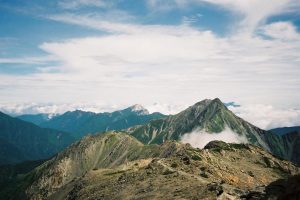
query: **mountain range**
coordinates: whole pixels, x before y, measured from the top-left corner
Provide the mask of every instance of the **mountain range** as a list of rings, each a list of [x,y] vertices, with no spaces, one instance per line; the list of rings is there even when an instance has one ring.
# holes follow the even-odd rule
[[[110,113],[95,113],[79,111],[70,112],[48,119],[40,124],[51,122],[57,126],[75,131],[74,127],[95,130],[100,127],[99,133],[94,135],[87,135],[56,155],[51,159],[36,167],[35,163],[29,162],[32,170],[21,171],[13,170],[9,177],[2,172],[2,182],[9,180],[8,184],[0,191],[0,195],[6,199],[112,199],[134,199],[151,199],[155,198],[180,199],[184,198],[191,199],[259,199],[256,195],[273,198],[273,194],[262,191],[269,184],[273,184],[278,179],[283,179],[300,173],[300,169],[288,160],[299,165],[299,135],[297,131],[281,134],[263,130],[238,117],[228,109],[217,97],[212,100],[203,100],[175,115],[165,116],[159,113],[150,114],[140,106],[136,105],[123,110]],[[230,129],[234,135],[245,138],[247,144],[229,144],[219,141],[213,141],[207,144],[203,150],[181,143],[182,137],[196,130],[200,136],[204,132],[208,134],[220,134],[227,129]],[[6,139],[8,149],[17,145]],[[75,137],[81,137],[87,133],[77,131]],[[18,119],[10,118],[12,120],[36,126]],[[115,127],[121,131],[108,131]],[[15,167],[8,167],[8,169],[15,169]],[[18,151],[15,156],[19,156]]]
[[[41,127],[46,128],[50,128],[72,133],[74,137],[78,139],[89,133],[93,134],[98,132],[102,132],[112,130],[118,130],[125,129],[132,126],[137,125],[144,124],[154,119],[158,119],[166,116],[162,114],[157,112],[151,114],[144,108],[140,105],[136,104],[128,108],[110,113],[109,112],[101,113],[88,112],[79,110],[73,111],[69,111],[61,115],[56,115],[50,118],[48,114],[27,115],[23,115],[16,117],[18,118],[35,124]]]
[[[163,114],[157,113],[150,114],[146,109],[139,105],[135,105],[122,110],[109,113],[97,113],[81,111],[79,110],[67,112],[61,115],[46,114],[26,115],[19,116],[14,118],[0,112],[0,165],[7,164],[19,163],[26,160],[34,160],[47,159],[62,150],[73,142],[90,133],[103,132],[109,130],[120,130],[135,125],[147,123],[153,119],[156,119],[165,117]]]
[[[146,109],[139,105],[135,105],[128,108],[110,113],[99,113],[87,112],[78,110],[74,111],[70,111],[63,114],[50,117],[44,114],[19,116],[18,118],[36,123],[42,127],[56,129],[60,131],[70,132],[63,135],[70,135],[77,140],[89,133],[103,132],[111,130],[122,130],[133,136],[143,143],[148,144],[154,143],[160,144],[167,140],[181,140],[182,136],[196,130],[201,130],[210,133],[220,133],[228,128],[238,136],[245,138],[248,143],[260,146],[271,152],[279,157],[292,160],[293,154],[298,155],[297,150],[294,145],[297,140],[297,134],[290,135],[289,137],[260,129],[238,117],[233,113],[217,98],[212,100],[207,99],[199,102],[179,113],[175,115],[166,116],[160,113],[154,113],[150,114]],[[2,137],[6,142],[6,150],[2,151],[13,152],[9,149],[15,149],[14,144]],[[20,156],[19,150],[15,150],[13,156],[9,156],[11,159]],[[71,138],[63,144],[64,148],[75,140]],[[45,159],[48,157],[33,157],[37,159]],[[59,151],[50,151],[49,156]]]

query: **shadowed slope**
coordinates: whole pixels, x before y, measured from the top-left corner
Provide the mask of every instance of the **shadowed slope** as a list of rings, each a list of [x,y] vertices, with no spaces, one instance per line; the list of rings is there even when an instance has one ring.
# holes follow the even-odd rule
[[[16,118],[11,117],[5,114],[0,112],[0,139],[5,145],[1,146],[3,151],[2,153],[6,152],[6,154],[0,156],[2,159],[6,159],[6,161],[10,161],[5,164],[8,164],[19,162],[26,160],[33,160],[44,159],[48,158],[52,156],[56,153],[62,150],[67,146],[76,140],[68,133],[51,129],[41,128],[35,125],[21,120]],[[10,158],[13,154],[14,159]]]

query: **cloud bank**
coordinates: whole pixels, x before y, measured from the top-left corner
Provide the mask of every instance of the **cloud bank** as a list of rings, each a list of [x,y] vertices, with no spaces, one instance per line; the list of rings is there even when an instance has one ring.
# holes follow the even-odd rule
[[[72,103],[66,104],[68,103],[56,104],[51,103],[47,104],[32,103],[12,104],[7,103],[5,104],[0,104],[0,111],[11,115],[14,116],[26,114],[38,114],[42,113],[49,114],[61,114],[70,111],[78,110],[87,111],[98,113],[103,112],[111,112],[123,109],[127,107],[125,107],[121,105],[106,105],[102,104],[80,103]]]
[[[274,107],[270,105],[266,105],[258,104],[256,105],[243,105],[240,107],[234,107],[230,106],[229,109],[235,113],[235,114],[254,125],[266,130],[272,129],[273,128],[284,127],[299,126],[300,124],[300,110],[294,109],[282,109]]]
[[[247,143],[247,138],[243,136],[241,136],[234,132],[229,128],[227,127],[225,130],[219,133],[209,133],[202,130],[196,130],[189,133],[184,134],[181,139],[181,142],[191,144],[193,147],[198,148],[204,148],[206,144],[212,141],[217,140],[223,141],[229,143]]]

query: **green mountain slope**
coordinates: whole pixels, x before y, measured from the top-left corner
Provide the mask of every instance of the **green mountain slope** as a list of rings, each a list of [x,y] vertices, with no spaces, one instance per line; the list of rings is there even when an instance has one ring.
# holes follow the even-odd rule
[[[17,117],[17,118],[34,124],[40,126],[40,124],[44,123],[50,120],[51,119],[50,114],[46,114],[42,113],[43,114],[26,114],[18,116]]]
[[[5,164],[16,163],[24,159],[25,157],[23,154],[17,147],[3,139],[0,139],[0,166]]]
[[[76,178],[84,175],[89,171],[101,168],[110,168],[133,160],[149,158],[150,157],[156,157],[163,154],[169,150],[160,148],[156,145],[145,146],[134,138],[125,133],[120,133],[110,132],[112,133],[100,134],[93,136],[87,136],[72,145],[64,151],[58,154],[56,157],[40,166],[29,175],[29,177],[34,177],[34,182],[30,184],[30,188],[28,188],[27,193],[42,198],[41,192],[43,196],[48,196],[55,192],[59,188],[64,186]]]
[[[169,116],[163,119],[153,120],[147,124],[130,128],[127,131],[133,136],[145,144],[160,144],[167,140],[180,140],[182,136],[195,130],[203,130],[209,133],[219,133],[225,130],[227,127],[240,136],[246,137],[249,143],[260,146],[280,157],[287,158],[287,157],[283,142],[281,137],[277,135],[259,128],[238,117],[232,112],[217,98],[213,100],[205,100],[201,101],[181,112],[175,115]]]
[[[36,160],[49,158],[58,152],[62,150],[67,146],[73,142],[74,142],[74,138],[68,133],[51,129],[47,129],[41,128],[33,124],[23,121],[19,119],[13,118],[5,114],[0,112],[0,140],[5,141],[6,146],[5,155],[2,151],[2,160],[11,161],[5,164],[20,162],[26,160]],[[15,160],[10,159],[12,155],[17,156]],[[0,147],[4,152],[4,145]]]
[[[218,98],[213,100],[204,100],[199,102],[176,115],[170,116],[164,119],[154,120],[149,123],[145,125],[135,127],[128,129],[131,135],[132,135],[144,143],[148,144],[153,143],[162,143],[166,140],[180,140],[183,134],[189,133],[196,129],[201,129],[211,133],[218,133],[223,131],[227,127],[228,127],[235,132],[240,135],[245,135],[249,141],[253,144],[259,144],[264,145],[264,143],[261,139],[260,135],[264,134],[264,131],[246,122],[240,118],[234,115],[231,111],[226,108],[222,102]]]

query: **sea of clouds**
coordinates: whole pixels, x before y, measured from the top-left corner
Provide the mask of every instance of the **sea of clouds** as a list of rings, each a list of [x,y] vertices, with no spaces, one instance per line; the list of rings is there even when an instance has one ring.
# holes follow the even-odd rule
[[[199,130],[197,129],[189,133],[184,134],[181,139],[181,142],[190,144],[195,148],[204,148],[206,144],[207,144],[211,141],[218,140],[223,141],[229,143],[247,143],[247,139],[245,136],[241,136],[231,130],[230,128],[226,127],[225,130],[219,133],[209,133],[203,130]]]

